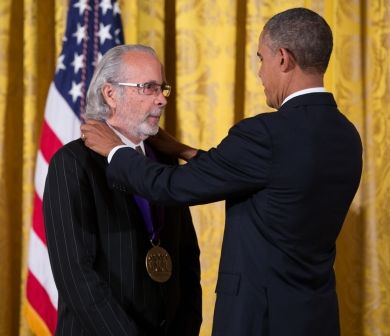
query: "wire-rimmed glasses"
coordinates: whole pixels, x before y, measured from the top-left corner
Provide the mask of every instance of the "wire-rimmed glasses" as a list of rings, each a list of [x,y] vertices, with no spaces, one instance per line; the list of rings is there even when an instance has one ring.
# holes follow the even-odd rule
[[[171,86],[165,83],[159,84],[155,82],[138,83],[118,82],[117,85],[122,86],[135,87],[139,88],[142,93],[146,95],[153,95],[157,96],[160,92],[162,93],[164,97],[168,97],[170,94],[171,90]]]

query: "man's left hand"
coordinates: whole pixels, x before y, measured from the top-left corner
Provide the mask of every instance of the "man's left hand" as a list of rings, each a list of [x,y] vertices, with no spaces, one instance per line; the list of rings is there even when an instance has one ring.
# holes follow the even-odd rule
[[[90,119],[80,126],[81,132],[81,138],[84,142],[86,146],[99,154],[107,157],[110,151],[115,147],[119,145],[123,145],[122,141],[119,138],[105,122]]]

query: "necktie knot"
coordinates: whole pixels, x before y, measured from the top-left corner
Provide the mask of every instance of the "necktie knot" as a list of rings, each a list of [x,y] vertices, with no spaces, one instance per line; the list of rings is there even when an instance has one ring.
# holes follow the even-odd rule
[[[144,153],[141,147],[142,146],[136,146],[135,149],[137,152],[143,155],[144,155]]]

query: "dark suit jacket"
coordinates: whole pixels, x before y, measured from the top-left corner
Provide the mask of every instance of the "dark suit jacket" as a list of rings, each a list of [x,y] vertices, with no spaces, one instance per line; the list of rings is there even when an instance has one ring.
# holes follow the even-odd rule
[[[328,93],[313,93],[296,97],[285,103],[278,112],[261,114],[242,121],[232,128],[227,136],[217,147],[197,156],[182,167],[169,167],[150,162],[130,149],[120,149],[113,157],[107,171],[110,184],[115,188],[123,188],[169,204],[197,204],[226,199],[226,221],[217,286],[217,299],[214,316],[213,335],[224,336],[232,335],[313,336],[331,336],[339,334],[338,308],[333,267],[335,256],[335,242],[360,181],[362,166],[362,148],[360,138],[355,128],[338,110],[332,95]]]
[[[145,265],[145,255],[151,247],[147,230],[133,196],[109,188],[105,177],[106,159],[86,148],[80,139],[66,145],[55,154],[50,164],[44,192],[44,215],[49,255],[53,273],[59,294],[57,335],[191,335],[198,335],[201,322],[201,299],[199,249],[188,207],[166,207],[163,212],[165,224],[160,234],[161,246],[167,250],[172,258],[173,268],[172,277],[165,283],[157,283],[148,276]]]

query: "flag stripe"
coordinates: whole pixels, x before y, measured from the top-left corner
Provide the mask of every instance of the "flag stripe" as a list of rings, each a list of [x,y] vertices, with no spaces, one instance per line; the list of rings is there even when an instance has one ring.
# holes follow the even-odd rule
[[[47,123],[52,130],[56,135],[62,144],[65,144],[79,137],[80,135],[80,125],[81,123],[76,114],[72,110],[69,106],[66,101],[57,89],[53,82],[49,89],[48,98],[46,104],[45,115],[45,119]]]
[[[59,139],[56,134],[52,131],[51,127],[47,124],[46,120],[44,120],[41,133],[42,140],[41,147],[41,152],[46,162],[50,162],[51,157],[52,157],[55,153],[62,145],[61,141]]]
[[[35,233],[40,239],[42,243],[46,245],[46,237],[44,229],[44,222],[42,208],[42,201],[38,196],[36,192],[34,195],[34,200],[33,221],[33,229]]]
[[[65,144],[80,137],[80,114],[84,111],[85,95],[99,57],[115,45],[123,44],[123,34],[119,6],[117,0],[70,0],[68,11],[66,28],[62,50],[57,60],[56,71],[48,92],[41,135],[40,148],[37,154],[35,177],[34,209],[32,219],[32,228],[30,234],[30,239],[27,281],[26,292],[27,302],[26,306],[27,318],[31,328],[35,334],[46,335],[49,331],[53,335],[57,321],[57,310],[58,295],[51,270],[44,227],[44,219],[42,209],[42,203],[46,178],[50,161],[55,152]]]
[[[43,319],[41,317],[36,310],[31,304],[27,297],[27,299],[24,304],[23,311],[25,313],[28,324],[34,332],[35,335],[44,336],[50,335],[53,334],[49,329],[47,325]],[[29,274],[27,274],[27,279],[26,288],[28,282],[31,281],[30,278]]]
[[[43,195],[45,183],[46,178],[48,170],[48,164],[46,160],[44,158],[40,149],[37,154],[36,166],[35,181],[35,186],[36,192],[38,196],[41,200],[43,199]]]
[[[46,288],[42,287],[40,283],[36,278],[33,273],[29,272],[27,282],[27,297],[29,302],[33,303],[33,307],[36,312],[46,321],[48,321],[47,325],[52,334],[54,334],[56,325],[57,315],[55,306],[52,303],[48,295],[47,296]]]
[[[29,270],[46,290],[47,294],[50,299],[51,303],[55,307],[57,307],[58,298],[58,294],[53,277],[51,270],[48,253],[46,246],[39,238],[34,231],[31,231],[30,237],[29,254]]]

